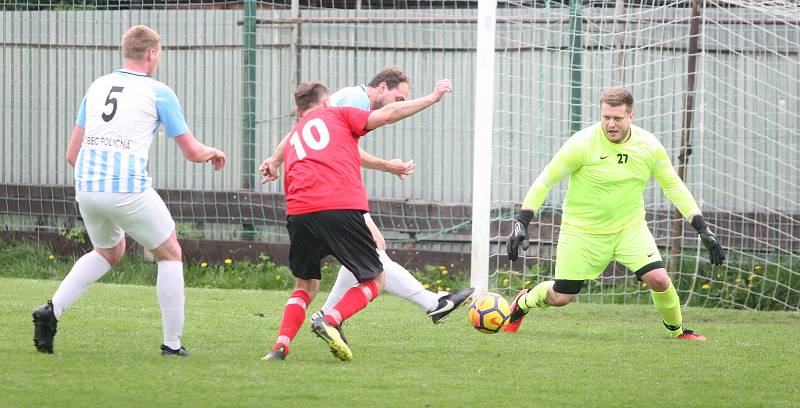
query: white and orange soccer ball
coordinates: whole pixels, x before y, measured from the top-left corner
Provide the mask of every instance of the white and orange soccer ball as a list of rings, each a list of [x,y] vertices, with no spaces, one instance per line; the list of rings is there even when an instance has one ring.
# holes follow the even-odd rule
[[[474,328],[482,333],[491,334],[496,333],[501,330],[508,324],[510,315],[510,308],[509,304],[505,298],[498,294],[493,292],[484,292],[475,297],[468,310],[468,316],[471,323]]]

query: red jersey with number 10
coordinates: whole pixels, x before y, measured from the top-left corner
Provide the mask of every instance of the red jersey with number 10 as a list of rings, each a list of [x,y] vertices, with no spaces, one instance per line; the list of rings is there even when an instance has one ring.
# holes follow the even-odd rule
[[[362,180],[360,167],[361,163],[358,147],[358,139],[368,132],[365,128],[370,112],[353,107],[334,107],[316,110],[303,117],[293,129],[284,150],[284,187],[287,204],[287,215],[296,215],[329,210],[340,210],[344,209],[369,211],[366,190]]]

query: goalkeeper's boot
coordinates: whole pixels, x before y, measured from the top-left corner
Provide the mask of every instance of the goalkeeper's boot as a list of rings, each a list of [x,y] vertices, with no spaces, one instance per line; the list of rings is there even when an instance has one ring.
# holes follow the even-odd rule
[[[33,340],[37,351],[44,353],[53,353],[53,347],[54,337],[57,331],[57,320],[54,314],[52,301],[48,300],[46,304],[41,306],[33,311],[33,322],[35,327]]]
[[[434,324],[437,324],[443,322],[447,316],[466,302],[474,292],[474,288],[471,287],[466,289],[451,292],[439,298],[439,302],[436,308],[428,314]]]
[[[161,355],[165,357],[190,357],[191,353],[187,351],[183,346],[178,349],[172,349],[167,346],[162,344],[160,347],[161,351]]]
[[[325,341],[328,345],[332,354],[337,358],[343,361],[352,361],[353,356],[348,344],[341,330],[341,325],[332,325],[325,321],[324,317],[319,317],[311,326],[311,330],[319,337]]]
[[[288,346],[280,344],[274,347],[267,355],[262,358],[262,360],[285,360],[288,353]]]
[[[522,288],[518,293],[513,301],[511,305],[511,310],[509,320],[509,322],[502,331],[512,333],[516,333],[521,325],[525,316],[528,313],[519,306],[519,302],[522,297],[531,290],[528,288]]]
[[[707,338],[704,336],[696,334],[694,331],[688,329],[684,329],[682,333],[676,337],[678,340],[697,341],[702,342],[707,341]]]

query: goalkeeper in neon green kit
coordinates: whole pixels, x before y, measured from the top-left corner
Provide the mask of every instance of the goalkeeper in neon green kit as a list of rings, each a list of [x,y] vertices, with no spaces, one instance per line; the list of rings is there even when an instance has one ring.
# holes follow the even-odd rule
[[[575,300],[585,280],[597,278],[611,261],[615,260],[635,272],[636,277],[650,286],[652,298],[665,326],[676,339],[706,341],[705,337],[683,328],[679,298],[666,270],[653,237],[646,224],[643,197],[644,188],[652,175],[672,202],[697,231],[705,247],[709,250],[712,264],[721,265],[725,258],[723,250],[705,222],[691,193],[677,175],[663,146],[652,134],[631,124],[634,116],[632,94],[623,87],[611,87],[601,95],[601,121],[578,132],[568,139],[537,178],[526,195],[507,243],[508,256],[511,261],[517,260],[518,248],[528,249],[527,228],[534,215],[553,186],[569,175],[569,184],[565,200],[556,257],[555,280],[542,282],[531,289],[521,289],[512,304],[510,323],[504,331],[515,332],[530,309],[565,305]]]

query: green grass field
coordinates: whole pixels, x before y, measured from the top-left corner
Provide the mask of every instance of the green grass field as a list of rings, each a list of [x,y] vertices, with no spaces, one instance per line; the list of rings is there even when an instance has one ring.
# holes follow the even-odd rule
[[[326,346],[303,326],[288,360],[281,362],[259,361],[274,339],[288,291],[187,289],[187,322],[183,342],[194,355],[189,359],[161,358],[157,350],[161,339],[160,316],[153,286],[96,284],[61,318],[53,355],[37,354],[32,343],[31,310],[51,296],[59,281],[0,278],[0,362],[0,407],[134,406],[139,407],[274,406],[346,406],[459,407],[488,406],[672,407],[681,406],[728,407],[800,407],[800,315],[794,313],[696,309],[684,310],[688,326],[711,338],[704,344],[679,342],[668,338],[651,306],[578,304],[531,314],[517,335],[482,335],[468,326],[465,308],[443,324],[435,326],[415,307],[389,295],[380,297],[344,327],[354,353],[354,362],[346,363],[333,359]],[[311,308],[322,305],[322,293]]]

